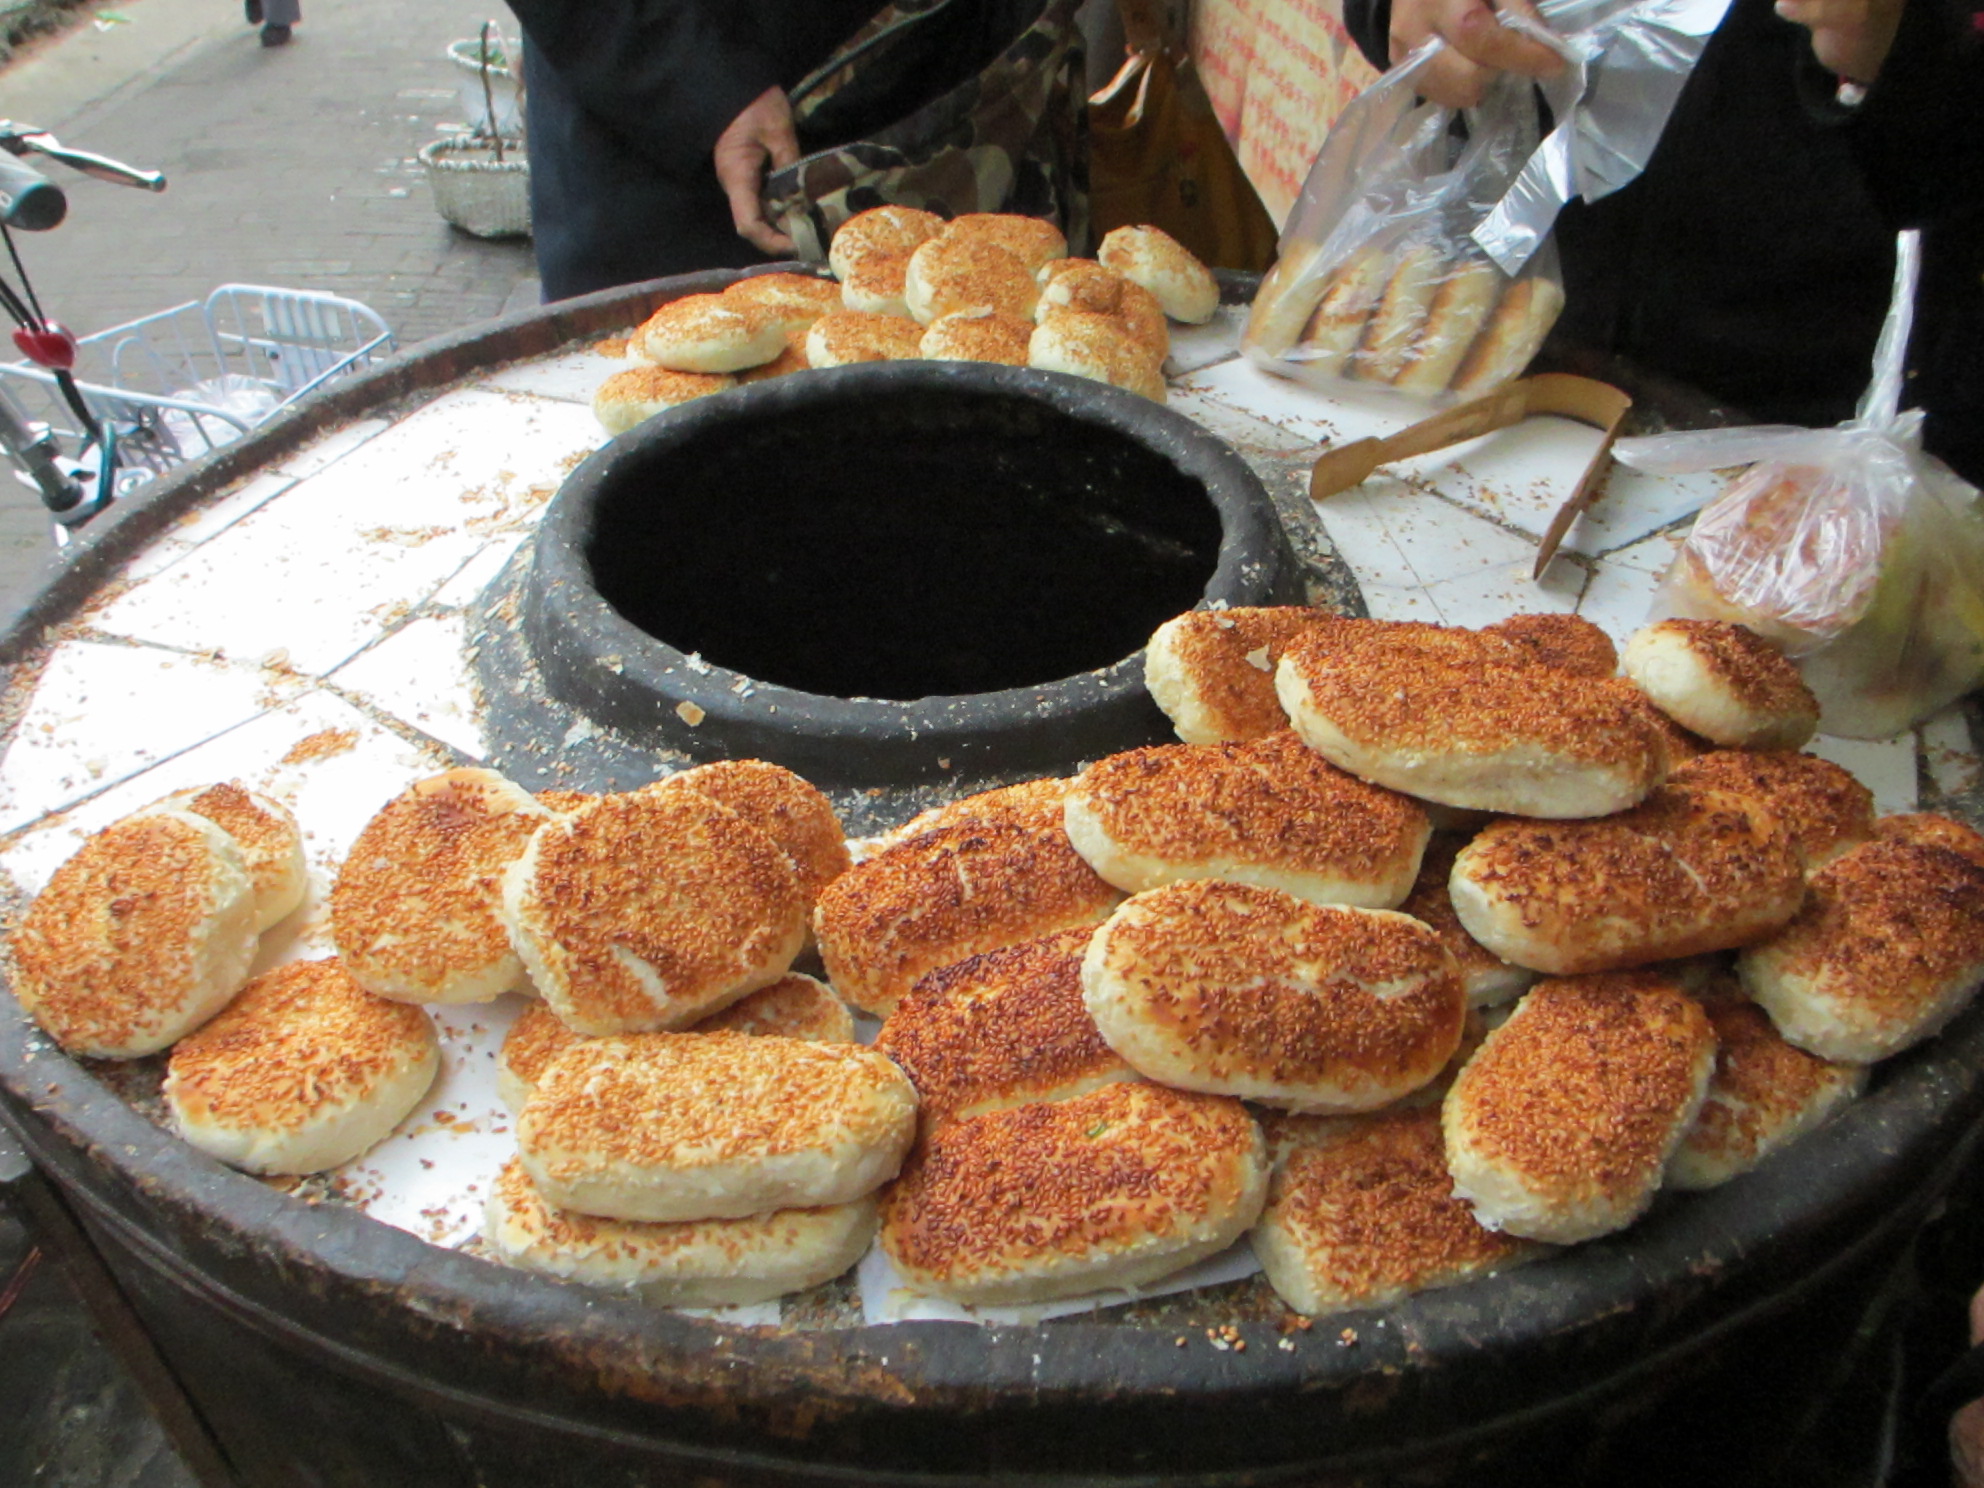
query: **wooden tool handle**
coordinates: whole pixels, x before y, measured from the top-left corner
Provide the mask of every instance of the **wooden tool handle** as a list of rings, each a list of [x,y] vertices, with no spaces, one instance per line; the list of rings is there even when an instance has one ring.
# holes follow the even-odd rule
[[[1447,409],[1385,438],[1366,438],[1324,453],[1311,471],[1310,496],[1318,501],[1364,481],[1382,464],[1437,450],[1519,422],[1528,413],[1529,380],[1518,380],[1482,397]]]

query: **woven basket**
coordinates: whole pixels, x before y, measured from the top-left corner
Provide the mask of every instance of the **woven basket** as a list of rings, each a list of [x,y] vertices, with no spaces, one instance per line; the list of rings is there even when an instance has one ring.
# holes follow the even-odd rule
[[[480,136],[499,131],[506,139],[521,134],[523,127],[522,101],[517,72],[508,59],[520,57],[520,42],[515,38],[497,38],[492,44],[492,59],[487,71],[488,90],[484,89],[480,39],[471,38],[450,43],[446,51],[456,70],[459,99],[467,115],[469,132]]]
[[[522,143],[505,142],[505,158],[499,165],[488,140],[467,136],[452,136],[431,142],[418,152],[440,216],[471,235],[486,238],[529,235],[528,167]]]

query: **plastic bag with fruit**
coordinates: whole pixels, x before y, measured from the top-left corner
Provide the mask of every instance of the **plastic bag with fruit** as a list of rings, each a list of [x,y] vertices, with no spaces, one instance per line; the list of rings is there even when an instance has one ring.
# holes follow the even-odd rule
[[[1479,396],[1522,372],[1562,309],[1563,291],[1549,234],[1558,212],[1574,195],[1593,201],[1632,180],[1650,158],[1675,100],[1729,0],[1542,0],[1542,28],[1505,11],[1502,18],[1565,56],[1564,73],[1542,84],[1509,73],[1496,76],[1480,106],[1462,112],[1418,99],[1415,78],[1444,44],[1429,41],[1354,100],[1330,131],[1282,234],[1279,255],[1254,299],[1242,347],[1258,365],[1311,382],[1379,384],[1428,400]]]
[[[1984,681],[1984,516],[1978,491],[1920,448],[1921,412],[1898,410],[1920,258],[1915,232],[1900,235],[1894,296],[1876,351],[1873,379],[1852,421],[1824,430],[1769,426],[1662,435],[1620,441],[1613,453],[1622,463],[1659,475],[1747,466],[1700,513],[1656,597],[1656,615],[1735,620],[1780,643],[1820,700],[1822,731],[1853,738],[1885,738],[1920,721]]]

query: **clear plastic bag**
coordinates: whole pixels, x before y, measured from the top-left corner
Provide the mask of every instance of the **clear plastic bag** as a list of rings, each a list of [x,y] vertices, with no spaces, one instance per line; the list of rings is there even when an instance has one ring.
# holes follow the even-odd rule
[[[1379,384],[1431,400],[1479,396],[1521,373],[1564,305],[1561,280],[1548,236],[1558,210],[1574,195],[1595,199],[1631,180],[1650,158],[1677,94],[1729,0],[1544,0],[1547,29],[1504,17],[1567,58],[1564,73],[1540,89],[1557,126],[1544,136],[1538,84],[1511,74],[1495,77],[1479,107],[1461,113],[1417,99],[1417,77],[1444,43],[1425,44],[1350,104],[1331,131],[1284,229],[1278,258],[1254,299],[1242,347],[1258,365],[1311,382]]]
[[[1898,410],[1919,258],[1915,233],[1903,233],[1899,247],[1894,300],[1877,349],[1874,378],[1853,419],[1830,430],[1770,426],[1654,436],[1620,441],[1613,452],[1622,463],[1658,475],[1746,466],[1700,514],[1657,595],[1654,615],[1732,620],[1780,644],[1821,701],[1821,730],[1848,738],[1885,738],[1911,726],[1984,681],[1984,516],[1977,491],[1920,448],[1921,414]]]

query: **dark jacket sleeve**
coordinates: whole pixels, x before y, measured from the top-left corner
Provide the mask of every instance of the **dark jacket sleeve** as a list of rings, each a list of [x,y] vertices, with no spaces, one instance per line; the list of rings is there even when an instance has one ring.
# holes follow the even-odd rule
[[[1368,60],[1381,71],[1388,70],[1391,64],[1389,57],[1389,28],[1390,0],[1342,0],[1343,17],[1346,28]]]
[[[777,65],[751,39],[740,19],[753,9],[746,0],[508,0],[524,29],[526,41],[586,110],[662,169],[677,174],[706,170],[718,136],[752,100],[779,82]]]

